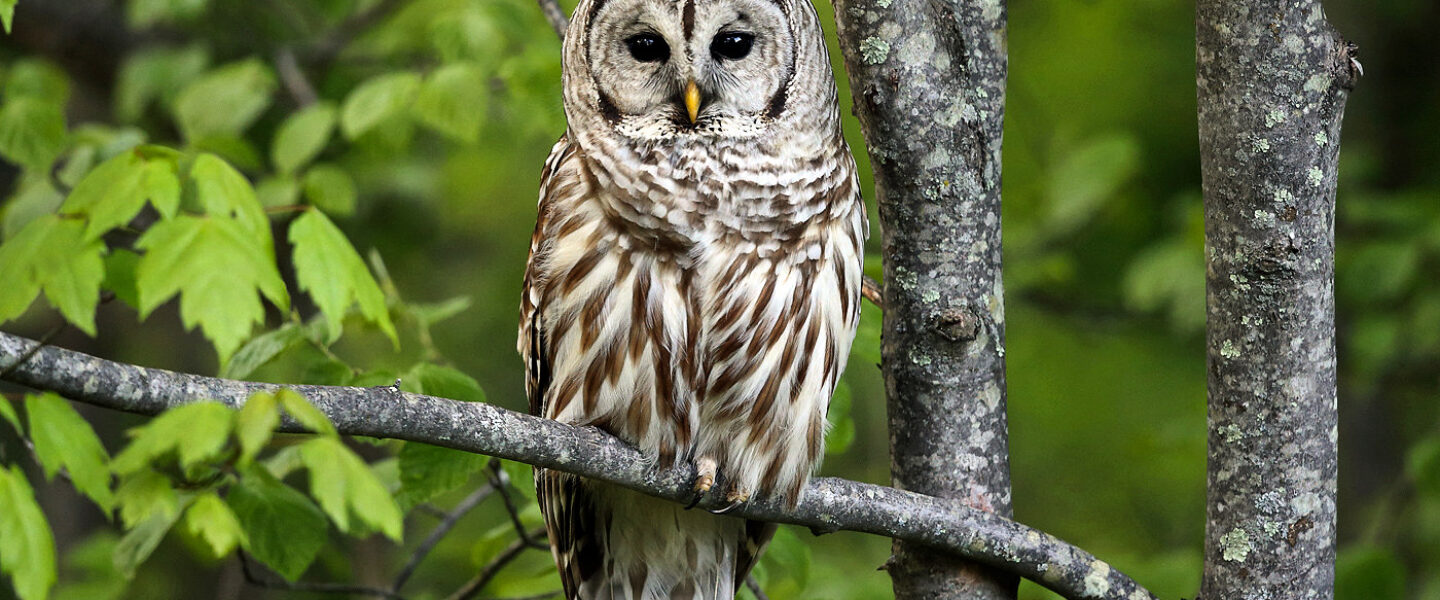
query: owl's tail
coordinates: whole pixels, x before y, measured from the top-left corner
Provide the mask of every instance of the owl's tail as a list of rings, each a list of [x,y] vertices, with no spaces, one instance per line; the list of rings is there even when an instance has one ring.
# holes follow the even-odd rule
[[[554,473],[541,477],[541,500],[553,548],[568,600],[733,600],[738,582],[743,581],[773,530],[773,525],[714,515],[702,510],[686,511],[682,506],[607,484],[581,480],[572,476]]]

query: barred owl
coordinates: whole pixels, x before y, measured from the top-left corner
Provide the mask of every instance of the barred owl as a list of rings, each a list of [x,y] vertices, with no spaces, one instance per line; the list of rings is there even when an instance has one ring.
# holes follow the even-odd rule
[[[526,362],[531,412],[560,422],[598,427],[630,443],[663,466],[689,460],[697,468],[696,494],[720,494],[733,505],[754,497],[777,496],[794,505],[822,454],[828,402],[844,366],[858,321],[863,243],[868,227],[850,150],[842,137],[833,76],[816,11],[806,0],[581,0],[564,39],[562,64],[567,129],[544,165],[537,222],[524,282],[519,349]],[[536,483],[554,556],[568,599],[731,599],[775,530],[772,524],[718,516],[565,473],[537,470]]]

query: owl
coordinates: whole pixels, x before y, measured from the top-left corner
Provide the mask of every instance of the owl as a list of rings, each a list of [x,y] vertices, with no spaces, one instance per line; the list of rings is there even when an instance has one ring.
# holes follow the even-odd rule
[[[525,277],[518,348],[525,360],[531,412],[569,424],[598,427],[633,445],[661,466],[689,460],[696,468],[695,494],[721,494],[731,507],[755,497],[778,497],[794,506],[822,455],[828,403],[846,360],[859,317],[863,243],[868,227],[852,155],[842,136],[835,84],[817,13],[806,0],[581,0],[564,38],[562,64],[566,130],[543,167],[538,216]],[[773,524],[717,515],[560,472],[536,470],[536,485],[553,553],[568,599],[730,599],[775,531]]]

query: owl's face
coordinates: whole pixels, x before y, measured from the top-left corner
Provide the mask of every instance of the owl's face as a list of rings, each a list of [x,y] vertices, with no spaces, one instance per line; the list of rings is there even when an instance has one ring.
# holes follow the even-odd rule
[[[595,0],[583,43],[589,74],[594,79],[599,111],[621,134],[634,139],[663,139],[678,135],[745,137],[762,133],[767,123],[785,108],[787,86],[794,72],[796,43],[787,10],[775,0]]]

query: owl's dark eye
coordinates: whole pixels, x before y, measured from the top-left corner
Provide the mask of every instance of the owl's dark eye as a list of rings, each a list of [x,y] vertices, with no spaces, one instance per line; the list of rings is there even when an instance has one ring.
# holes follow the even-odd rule
[[[639,33],[624,40],[628,49],[633,58],[640,62],[659,62],[667,60],[671,54],[667,43],[659,35],[652,33]]]
[[[721,32],[713,38],[710,48],[713,56],[718,59],[739,60],[748,55],[753,45],[754,35],[746,32]]]

